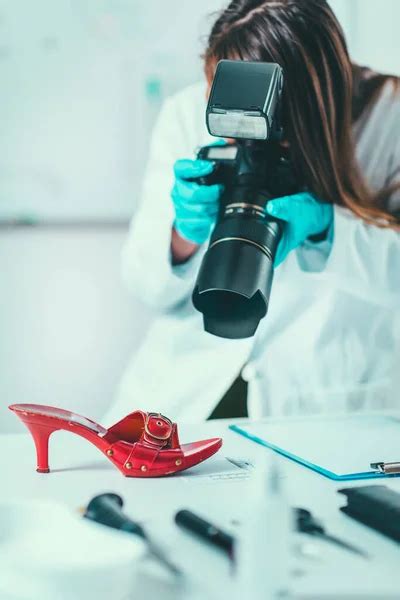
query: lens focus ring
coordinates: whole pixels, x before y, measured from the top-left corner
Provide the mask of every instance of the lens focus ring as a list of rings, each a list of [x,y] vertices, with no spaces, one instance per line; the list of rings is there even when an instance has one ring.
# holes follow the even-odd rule
[[[251,214],[247,213],[240,213],[236,212],[218,222],[212,234],[210,242],[210,247],[217,243],[236,240],[245,243],[249,243],[263,251],[272,260],[273,260],[280,237],[281,229],[279,224],[264,214],[262,219]]]

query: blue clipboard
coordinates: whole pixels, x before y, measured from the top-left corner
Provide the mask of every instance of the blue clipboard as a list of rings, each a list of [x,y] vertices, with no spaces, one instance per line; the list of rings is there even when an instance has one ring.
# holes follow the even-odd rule
[[[325,418],[315,417],[288,418],[279,420],[269,420],[236,424],[228,426],[232,431],[334,481],[348,481],[368,479],[380,479],[390,477],[398,477],[400,473],[386,473],[370,467],[371,463],[387,463],[400,462],[400,419],[390,416],[365,414],[367,415],[343,415]]]

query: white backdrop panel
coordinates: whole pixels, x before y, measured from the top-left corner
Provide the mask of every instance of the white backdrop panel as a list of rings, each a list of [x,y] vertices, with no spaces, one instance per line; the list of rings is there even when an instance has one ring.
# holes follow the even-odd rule
[[[222,5],[221,0],[104,0],[1,0],[0,5],[0,83],[2,91],[0,118],[0,218],[60,219],[75,218],[121,219],[130,216],[136,201],[147,150],[148,140],[157,111],[164,97],[201,77],[201,37],[209,28],[208,14]]]

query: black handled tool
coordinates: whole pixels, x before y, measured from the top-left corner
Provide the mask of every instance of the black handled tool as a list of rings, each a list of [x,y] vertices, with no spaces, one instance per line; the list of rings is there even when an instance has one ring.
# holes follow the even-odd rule
[[[339,509],[349,516],[378,531],[396,541],[400,543],[400,493],[393,490],[384,485],[369,485],[360,487],[344,488],[337,491],[347,497],[347,505]]]
[[[211,523],[189,510],[184,509],[177,512],[175,516],[175,521],[178,525],[196,535],[205,541],[223,550],[232,558],[233,556],[234,537],[230,535]]]
[[[194,534],[205,541],[210,543],[222,549],[233,559],[233,554],[235,538],[226,532],[189,510],[182,510],[175,514],[175,522],[180,526]],[[343,540],[326,532],[320,521],[314,518],[311,512],[303,508],[294,508],[295,526],[298,532],[314,536],[331,543],[335,544],[344,549],[364,557],[368,559],[368,554],[354,545]]]
[[[303,508],[294,508],[295,516],[296,528],[298,532],[305,533],[319,538],[337,545],[344,549],[357,554],[366,558],[368,558],[368,554],[352,544],[337,537],[327,533],[321,522],[314,517],[311,512]]]
[[[105,493],[94,497],[89,503],[84,514],[84,517],[112,528],[139,536],[146,542],[149,552],[167,567],[170,571],[176,575],[180,575],[181,571],[171,562],[164,552],[149,536],[141,525],[130,518],[122,511],[123,501],[119,495],[112,493]]]

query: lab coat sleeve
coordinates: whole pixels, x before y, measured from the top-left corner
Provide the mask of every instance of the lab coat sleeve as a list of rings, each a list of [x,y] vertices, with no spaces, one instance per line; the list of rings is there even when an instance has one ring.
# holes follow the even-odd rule
[[[137,211],[132,220],[128,237],[122,251],[122,277],[129,290],[144,303],[159,310],[168,309],[190,297],[205,248],[200,248],[196,255],[184,264],[174,267],[171,262],[170,247],[174,210],[170,195],[173,184],[173,164],[179,158],[192,157],[194,150],[188,146],[188,135],[185,129],[185,124],[180,117],[179,107],[173,98],[164,104],[153,132],[147,168],[145,174],[141,200]]]
[[[334,207],[334,239],[331,247],[324,242],[319,248],[317,243],[312,247],[304,247],[298,250],[297,261],[302,271],[313,272],[320,272],[329,283],[342,290],[376,304],[392,309],[399,309],[400,305],[400,232],[393,229],[382,228],[367,224],[346,209],[339,207]]]

